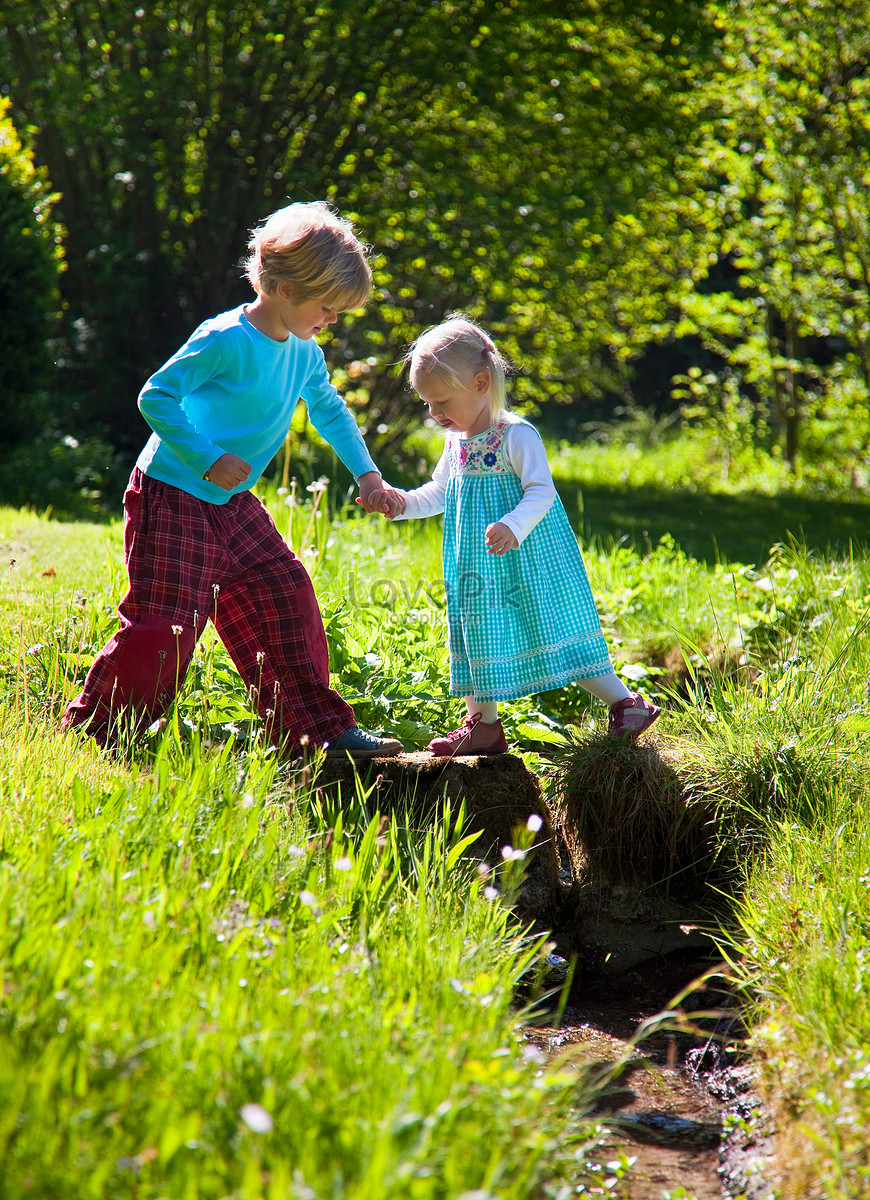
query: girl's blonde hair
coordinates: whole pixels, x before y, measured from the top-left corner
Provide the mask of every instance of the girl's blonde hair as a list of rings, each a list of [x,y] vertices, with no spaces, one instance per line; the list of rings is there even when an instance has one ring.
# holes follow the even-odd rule
[[[372,283],[367,247],[358,240],[349,221],[334,214],[326,202],[293,203],[275,212],[252,231],[248,246],[249,253],[243,264],[248,278],[256,292],[271,295],[282,281],[288,283],[297,304],[317,298],[340,312],[361,307],[368,301]]]
[[[495,424],[507,408],[506,379],[511,366],[487,333],[463,314],[452,314],[446,321],[425,331],[411,346],[402,360],[408,364],[412,375],[419,372],[438,377],[452,387],[468,387],[478,371],[486,370],[490,377],[489,405],[491,422]]]

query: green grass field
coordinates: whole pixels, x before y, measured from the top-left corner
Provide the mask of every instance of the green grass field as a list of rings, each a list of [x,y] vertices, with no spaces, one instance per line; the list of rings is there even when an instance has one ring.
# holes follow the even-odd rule
[[[540,959],[544,944],[518,927],[504,898],[470,867],[455,811],[423,833],[377,818],[364,791],[340,816],[324,809],[312,771],[282,767],[260,744],[246,695],[218,641],[207,632],[170,723],[115,759],[58,730],[58,716],[112,628],[124,580],[119,524],[66,524],[0,509],[0,628],[5,698],[0,708],[0,1184],[3,1199],[66,1197],[487,1200],[627,1194],[628,1163],[599,1163],[591,1079],[566,1063],[545,1063],[525,1039],[515,984]],[[782,1196],[870,1197],[870,1086],[868,770],[870,566],[861,543],[868,503],[753,487],[684,484],[692,456],[624,457],[618,485],[614,455],[553,448],[559,486],[584,536],[584,556],[617,668],[666,705],[659,743],[699,799],[716,810],[718,837],[743,839],[720,935],[754,1031],[752,1045],[781,1128]],[[438,521],[395,525],[328,507],[316,492],[296,508],[270,487],[261,493],[316,579],[338,685],[365,726],[397,733],[411,749],[455,722],[460,708],[447,698]],[[576,687],[505,706],[507,733],[531,769],[543,772],[600,736],[605,712]]]

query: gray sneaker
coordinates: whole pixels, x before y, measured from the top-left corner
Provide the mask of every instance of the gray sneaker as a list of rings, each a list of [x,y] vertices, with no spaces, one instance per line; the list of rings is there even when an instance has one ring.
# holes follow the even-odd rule
[[[543,982],[545,986],[554,987],[563,985],[568,977],[569,969],[569,962],[562,957],[554,953],[549,953],[544,960]]]
[[[395,756],[402,752],[403,747],[401,742],[393,738],[381,738],[356,726],[352,726],[334,740],[324,743],[324,750],[327,758],[345,758],[349,755],[355,759],[370,759]]]

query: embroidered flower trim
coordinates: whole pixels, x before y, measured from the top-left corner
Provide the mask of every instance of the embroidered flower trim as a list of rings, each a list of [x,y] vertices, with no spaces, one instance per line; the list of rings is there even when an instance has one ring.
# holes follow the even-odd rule
[[[472,438],[462,439],[455,437],[451,439],[450,446],[453,472],[465,475],[488,473],[513,473],[503,460],[502,446],[505,435],[511,423],[503,420],[495,426]]]

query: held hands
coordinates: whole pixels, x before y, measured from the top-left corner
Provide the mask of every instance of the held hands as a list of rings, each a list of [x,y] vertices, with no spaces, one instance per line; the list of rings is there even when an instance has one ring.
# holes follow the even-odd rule
[[[519,548],[519,543],[515,535],[508,526],[499,521],[486,527],[485,542],[489,554],[503,555],[507,552]]]
[[[360,477],[359,482],[360,495],[356,502],[362,506],[367,513],[381,513],[391,520],[405,511],[406,501],[403,493],[386,484],[376,472],[368,472]]]
[[[224,453],[208,470],[202,478],[226,490],[231,490],[248,479],[252,469],[250,464],[236,455],[229,453]]]

